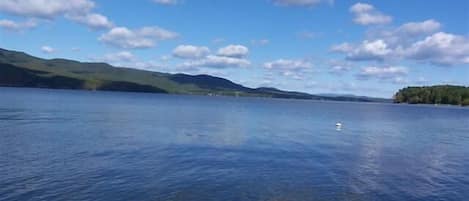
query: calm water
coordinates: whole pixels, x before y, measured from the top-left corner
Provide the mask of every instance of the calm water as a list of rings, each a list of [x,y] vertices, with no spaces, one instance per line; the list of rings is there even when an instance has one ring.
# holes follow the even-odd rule
[[[413,106],[384,104],[350,103],[218,97],[178,96],[150,94],[0,88],[0,200],[170,200],[175,201],[248,200],[259,201],[344,200],[465,200],[469,195],[469,109],[454,107]],[[343,123],[343,130],[337,131],[334,124],[339,121]]]

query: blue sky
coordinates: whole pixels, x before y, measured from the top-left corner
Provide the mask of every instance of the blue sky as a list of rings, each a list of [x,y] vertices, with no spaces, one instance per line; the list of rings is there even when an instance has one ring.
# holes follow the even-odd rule
[[[106,62],[119,66],[174,73],[205,74],[220,76],[251,87],[268,86],[312,93],[341,93],[385,97],[391,97],[397,89],[410,85],[455,84],[469,85],[469,2],[465,0],[437,1],[410,0],[406,1],[343,1],[321,0],[241,0],[235,1],[191,0],[0,0],[0,48],[23,51],[43,58],[65,58],[95,62]]]

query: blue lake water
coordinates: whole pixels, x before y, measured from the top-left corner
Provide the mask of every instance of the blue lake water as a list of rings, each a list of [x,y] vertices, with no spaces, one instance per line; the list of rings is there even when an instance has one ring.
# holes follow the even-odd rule
[[[274,99],[162,95],[156,94],[30,89],[0,88],[0,200],[149,200],[178,201],[245,200],[249,201],[356,200],[463,200],[469,198],[469,108],[339,102],[326,102]],[[335,122],[343,122],[342,130],[336,130]]]

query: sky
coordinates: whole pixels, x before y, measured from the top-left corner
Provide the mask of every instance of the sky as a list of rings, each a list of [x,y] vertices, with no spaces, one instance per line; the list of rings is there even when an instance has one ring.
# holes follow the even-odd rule
[[[65,58],[88,62],[106,62],[116,66],[171,73],[208,74],[226,78],[249,87],[274,87],[285,90],[300,91],[317,94],[351,94],[390,98],[398,89],[408,86],[447,84],[469,85],[469,0],[437,0],[427,1],[419,0],[397,1],[309,0],[86,0],[0,0],[0,48],[22,51],[43,58]]]

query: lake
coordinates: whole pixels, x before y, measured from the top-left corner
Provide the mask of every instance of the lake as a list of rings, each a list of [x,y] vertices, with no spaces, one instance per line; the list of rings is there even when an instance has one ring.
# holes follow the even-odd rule
[[[422,201],[445,200],[465,200],[469,195],[469,109],[460,107],[400,105],[391,104],[336,102],[255,98],[213,97],[110,92],[99,92],[35,89],[0,88],[0,200],[114,200],[210,201],[215,200],[232,201],[373,200],[417,200]],[[342,123],[342,129],[335,128],[337,121]]]

